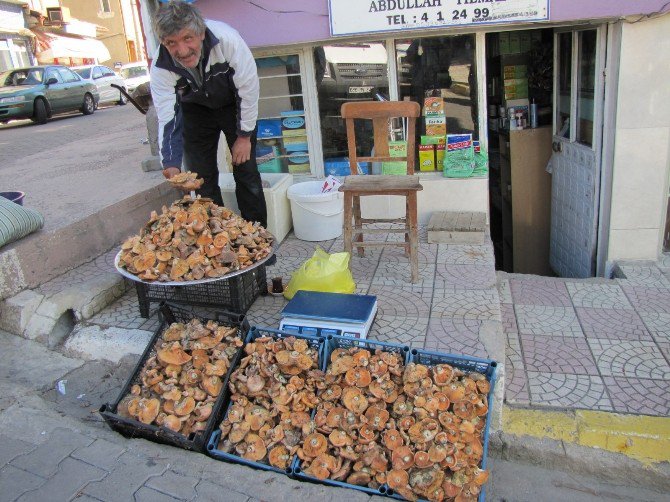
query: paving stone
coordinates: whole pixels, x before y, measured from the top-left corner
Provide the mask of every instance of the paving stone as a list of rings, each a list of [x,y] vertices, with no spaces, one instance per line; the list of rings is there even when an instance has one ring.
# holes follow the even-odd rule
[[[37,447],[33,444],[0,433],[0,445],[3,445],[0,449],[0,468],[18,456],[26,454]]]
[[[670,415],[670,396],[668,392],[669,384],[667,380],[662,381],[636,378],[632,377],[616,377],[604,376],[603,380],[607,386],[615,411],[621,412],[652,415],[666,417]]]
[[[378,314],[371,328],[368,338],[378,341],[396,343],[409,346],[413,348],[423,348],[428,324],[428,317],[422,317],[391,316]]]
[[[246,314],[249,323],[253,326],[278,328],[280,323],[282,310],[287,305],[287,300],[282,296],[267,295],[258,297]]]
[[[668,362],[670,362],[670,342],[661,342],[657,341],[657,345],[658,345],[662,353],[665,357]]]
[[[24,502],[35,500],[69,500],[77,495],[84,486],[89,482],[99,480],[103,478],[107,475],[107,471],[95,467],[86,463],[68,457],[61,462],[58,472],[36,490],[25,494],[17,500]]]
[[[632,310],[633,308],[621,288],[618,284],[600,284],[577,282],[567,282],[566,285],[574,306],[577,307],[596,308],[613,309],[625,309]]]
[[[159,476],[155,476],[149,479],[144,485],[148,487],[178,499],[192,499],[196,494],[195,487],[200,480],[194,477],[181,475],[169,470]]]
[[[389,262],[382,259],[379,263],[375,272],[372,282],[373,286],[378,286],[399,287],[407,284],[411,284],[418,287],[422,287],[431,288],[435,280],[435,263],[418,263],[418,273],[419,277],[417,283],[411,283],[411,268],[408,260],[393,262]]]
[[[266,275],[269,281],[273,277],[282,277],[285,284],[287,285],[291,278],[294,272],[296,272],[306,260],[299,257],[278,257],[276,263],[270,267],[266,267]]]
[[[654,341],[638,341],[598,339],[587,339],[596,359],[600,373],[604,376],[627,377],[659,379],[670,380],[670,367]]]
[[[84,488],[83,492],[104,501],[133,500],[133,494],[151,477],[162,474],[167,469],[167,465],[162,463],[158,463],[152,459],[134,453],[126,452],[118,459],[116,467],[104,480],[90,483]]]
[[[247,502],[250,498],[246,495],[242,493],[234,491],[227,487],[226,488],[206,480],[201,480],[195,488],[197,495],[196,500],[201,501],[206,501],[225,500],[227,502]]]
[[[515,305],[531,305],[561,307],[570,307],[572,304],[571,299],[564,282],[559,280],[547,278],[532,277],[521,279],[514,278],[510,279],[510,286],[513,300]]]
[[[500,273],[498,273],[497,288],[500,299],[501,304],[513,304],[513,301],[510,284],[508,279],[500,279]]]
[[[522,352],[518,334],[514,332],[507,332],[507,337],[505,375],[505,381],[504,398],[507,403],[529,404],[530,400],[528,389],[528,382],[523,361]]]
[[[384,247],[380,261],[401,264],[408,264],[408,258],[405,254],[405,248],[398,246],[391,246],[387,247]],[[438,245],[420,242],[418,246],[417,261],[420,264],[433,264],[437,261]]]
[[[551,373],[558,373],[584,375],[598,375],[598,369],[585,338],[529,335],[519,335],[522,348],[524,365],[527,371]]]
[[[623,274],[624,278],[618,281],[622,284],[645,286],[645,287],[654,286],[670,288],[670,282],[664,274],[661,269],[654,265],[625,265],[619,264],[617,265]]]
[[[518,328],[520,334],[563,336],[584,337],[573,307],[561,307],[517,304],[515,303],[514,308],[516,316]]]
[[[373,254],[371,251],[366,251],[366,255],[363,257],[353,256],[350,258],[349,267],[352,272],[353,277],[357,285],[360,283],[371,284],[375,275],[379,262],[381,254],[378,252]]]
[[[11,465],[46,478],[57,472],[60,462],[76,449],[91,444],[94,440],[89,437],[64,428],[57,428],[52,432],[47,440],[29,453],[18,457],[11,461]]]
[[[318,242],[303,241],[295,238],[294,234],[290,234],[290,236],[283,241],[275,253],[279,261],[284,258],[299,259],[304,261],[312,257],[317,246],[325,251],[329,250],[332,244],[332,240],[328,241]]]
[[[457,318],[501,321],[501,316],[499,299],[495,289],[487,290],[463,290],[455,291],[436,289],[435,288],[431,310],[431,317],[435,318],[452,317]]]
[[[119,300],[111,304],[94,316],[89,319],[89,322],[105,326],[111,326],[129,329],[139,329],[147,331],[155,331],[159,326],[160,322],[157,315],[146,318],[140,317],[137,294],[134,288],[125,293]]]
[[[670,314],[670,289],[666,288],[654,288],[634,286],[621,286],[631,303],[638,312],[653,312]]]
[[[662,341],[670,342],[670,313],[650,312],[640,312],[639,315],[647,328],[657,342],[664,342]]]
[[[95,466],[109,471],[113,469],[116,464],[117,459],[126,449],[122,446],[103,439],[97,439],[91,444],[85,447],[73,451],[71,455],[74,458]]]
[[[507,333],[518,333],[518,328],[515,314],[513,304],[500,303],[501,315],[501,319],[503,326],[504,331]]]
[[[432,294],[432,289],[427,287],[422,287],[417,285],[405,284],[399,287],[395,287],[373,284],[369,290],[369,294],[377,296],[378,304],[378,313],[385,316],[396,317],[402,316],[416,318],[429,316]]]
[[[464,319],[443,318],[439,319],[430,319],[425,344],[425,350],[445,352],[455,354],[461,354],[484,358],[489,358],[491,357],[486,348],[479,337],[479,333],[484,321],[473,319]]]
[[[495,270],[492,263],[486,265],[476,264],[447,264],[438,262],[436,266],[435,277],[436,287],[447,289],[451,288],[462,289],[496,289],[496,279]]]
[[[602,308],[590,308],[576,307],[575,309],[583,331],[587,338],[601,338],[616,339],[639,340],[652,340],[652,336],[646,328],[640,316],[633,310]]]
[[[45,478],[15,467],[11,465],[7,465],[0,470],[0,499],[4,501],[14,500],[23,494],[36,489],[47,481]]]
[[[589,409],[611,411],[613,408],[604,383],[600,376],[586,375],[573,375],[546,373],[527,371],[531,401],[531,405],[567,408]]]
[[[134,500],[137,502],[165,502],[183,500],[181,499],[172,497],[161,492],[152,489],[145,486],[142,486],[134,495]]]
[[[440,244],[437,256],[437,262],[447,264],[472,265],[485,265],[490,266],[494,261],[493,251],[491,247],[487,245],[468,245],[446,244]]]

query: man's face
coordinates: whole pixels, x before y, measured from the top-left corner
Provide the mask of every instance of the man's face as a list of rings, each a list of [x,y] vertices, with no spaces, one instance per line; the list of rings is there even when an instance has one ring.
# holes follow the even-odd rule
[[[183,66],[187,68],[196,68],[200,59],[202,47],[202,42],[204,39],[204,33],[200,35],[196,34],[193,30],[185,28],[175,34],[166,37],[161,41],[172,57]]]

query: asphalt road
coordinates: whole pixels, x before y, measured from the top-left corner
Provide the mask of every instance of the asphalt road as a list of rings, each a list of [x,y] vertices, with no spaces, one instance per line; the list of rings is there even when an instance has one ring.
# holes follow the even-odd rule
[[[149,145],[142,142],[148,137],[144,116],[130,104],[125,106],[111,106],[98,109],[93,115],[85,116],[80,113],[64,115],[53,118],[45,125],[34,125],[30,120],[14,121],[0,126],[0,187],[2,191],[17,190],[26,192],[25,205],[39,210],[45,217],[45,231],[60,228],[164,181],[160,172],[142,172],[141,161],[150,155]]]

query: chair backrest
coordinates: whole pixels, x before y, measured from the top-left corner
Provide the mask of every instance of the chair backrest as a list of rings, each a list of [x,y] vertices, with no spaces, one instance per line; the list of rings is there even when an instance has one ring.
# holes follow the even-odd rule
[[[363,102],[345,102],[341,108],[341,115],[345,120],[347,135],[350,166],[352,176],[358,173],[358,162],[407,161],[407,175],[413,175],[415,166],[415,126],[417,118],[420,114],[420,106],[417,102],[405,101],[390,101],[384,102],[367,101]],[[403,157],[390,157],[389,152],[389,121],[394,118],[407,118],[406,131],[407,155]],[[357,156],[356,151],[356,138],[354,124],[355,119],[367,119],[373,121],[373,132],[374,156],[367,157]]]

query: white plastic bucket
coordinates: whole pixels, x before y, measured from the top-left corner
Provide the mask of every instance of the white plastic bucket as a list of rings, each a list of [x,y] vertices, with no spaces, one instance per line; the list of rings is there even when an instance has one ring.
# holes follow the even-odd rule
[[[295,184],[290,186],[287,191],[287,196],[290,201],[294,231],[297,238],[308,241],[322,241],[336,238],[342,234],[343,220],[343,194],[337,191],[325,193],[321,193],[322,181],[309,181]]]

